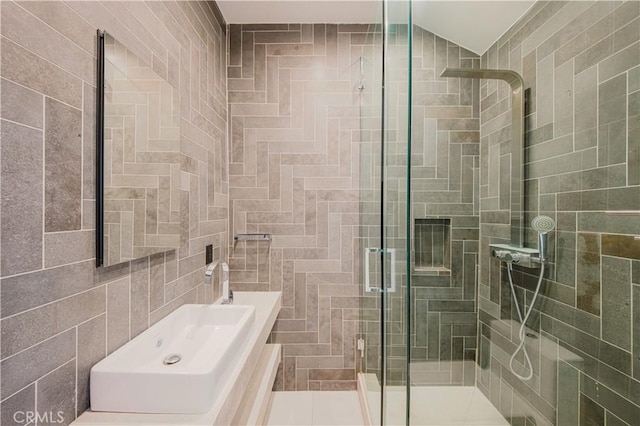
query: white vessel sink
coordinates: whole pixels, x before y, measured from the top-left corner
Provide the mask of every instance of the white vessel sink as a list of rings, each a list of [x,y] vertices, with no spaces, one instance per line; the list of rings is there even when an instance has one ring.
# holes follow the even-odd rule
[[[202,413],[208,411],[219,396],[245,345],[255,317],[255,307],[236,305],[184,305],[92,367],[90,378],[91,410],[96,411],[147,413]]]

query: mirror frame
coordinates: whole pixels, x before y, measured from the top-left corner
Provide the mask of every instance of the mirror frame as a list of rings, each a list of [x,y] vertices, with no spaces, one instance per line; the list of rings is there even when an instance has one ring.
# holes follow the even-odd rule
[[[96,267],[103,266],[104,262],[104,98],[105,90],[104,86],[105,56],[105,31],[97,29],[97,74],[96,97],[96,128],[95,177],[96,186],[95,189],[95,197],[96,201],[95,212],[96,222],[95,226],[96,262]]]
[[[166,78],[159,75],[149,64],[103,29],[97,29],[95,163],[95,239],[96,267],[115,265],[180,248],[182,241],[182,204],[180,147],[181,142],[180,119],[180,93]],[[123,136],[119,142],[111,139],[114,133]],[[120,97],[131,93],[142,95]],[[111,158],[123,160],[116,164]]]

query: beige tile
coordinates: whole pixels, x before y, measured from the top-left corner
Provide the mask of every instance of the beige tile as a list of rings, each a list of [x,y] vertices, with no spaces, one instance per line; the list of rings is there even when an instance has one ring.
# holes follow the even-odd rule
[[[61,69],[78,77],[87,82],[94,82],[94,64],[93,50],[87,51],[76,44],[15,3],[11,2],[2,2],[2,35],[13,41],[38,56],[57,66]],[[29,31],[24,31],[24,28],[29,28]]]
[[[3,38],[1,42],[3,54],[0,62],[2,66],[2,77],[27,87],[33,90],[60,100],[77,108],[81,107],[82,89],[82,83],[80,79],[44,60],[8,39]]]
[[[41,129],[43,126],[43,96],[39,93],[5,79],[2,79],[2,99],[0,100],[1,106],[0,117],[6,120],[13,121],[24,125]]]

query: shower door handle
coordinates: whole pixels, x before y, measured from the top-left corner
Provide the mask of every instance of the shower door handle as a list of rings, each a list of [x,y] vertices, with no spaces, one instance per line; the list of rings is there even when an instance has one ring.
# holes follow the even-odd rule
[[[364,271],[365,275],[364,280],[365,287],[364,289],[365,293],[378,293],[382,290],[378,287],[372,287],[370,281],[370,254],[377,254],[382,251],[378,248],[364,248]]]
[[[396,257],[397,249],[386,249],[385,252],[389,253],[390,257],[390,285],[386,292],[395,293],[396,291]]]
[[[367,293],[379,293],[384,291],[379,287],[372,287],[370,280],[370,254],[390,253],[390,285],[387,290],[387,292],[396,292],[396,264],[395,266],[397,249],[388,249],[384,250],[377,248],[364,248],[364,268],[365,278],[364,276],[365,287],[364,291]]]

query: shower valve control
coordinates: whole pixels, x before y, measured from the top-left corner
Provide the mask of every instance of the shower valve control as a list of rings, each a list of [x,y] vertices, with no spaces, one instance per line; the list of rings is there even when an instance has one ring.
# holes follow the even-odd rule
[[[506,262],[530,268],[536,268],[539,266],[538,257],[538,251],[534,249],[507,244],[490,244],[491,255],[496,258],[500,259],[502,262]]]
[[[497,250],[494,252],[494,256],[506,262],[516,263],[516,264],[520,262],[521,258],[520,254],[507,251],[503,250]]]

